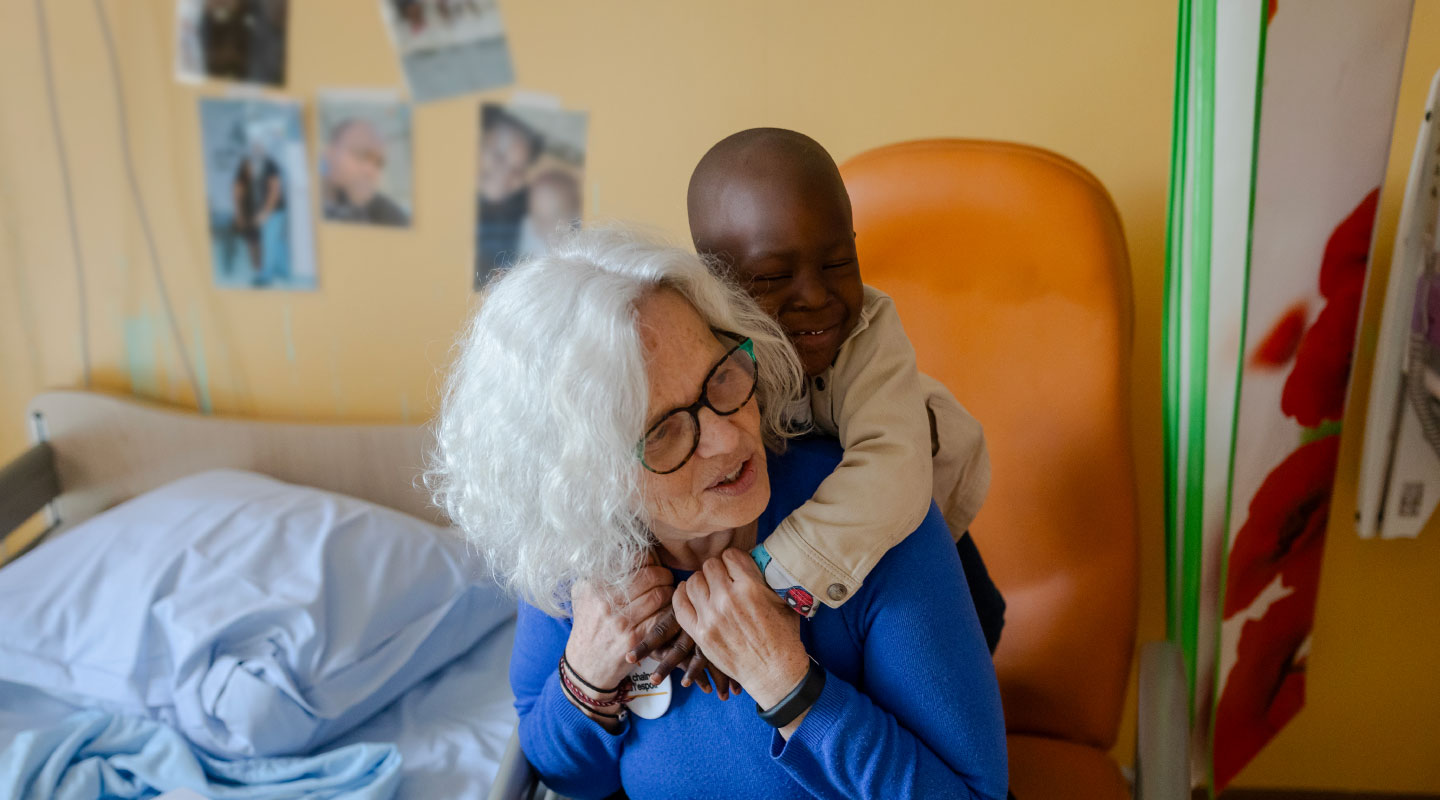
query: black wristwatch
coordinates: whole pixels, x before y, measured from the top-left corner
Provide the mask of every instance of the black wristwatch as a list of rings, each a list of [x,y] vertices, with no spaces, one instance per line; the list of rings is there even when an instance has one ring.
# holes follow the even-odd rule
[[[759,718],[777,729],[787,725],[813,705],[822,693],[826,680],[826,671],[811,657],[809,668],[804,678],[785,698],[767,710],[760,707],[757,702],[756,708]]]

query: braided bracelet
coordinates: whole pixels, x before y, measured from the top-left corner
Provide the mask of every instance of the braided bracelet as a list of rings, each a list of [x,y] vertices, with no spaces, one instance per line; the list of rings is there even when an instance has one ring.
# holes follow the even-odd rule
[[[602,711],[590,706],[586,705],[585,701],[576,696],[568,686],[568,682],[562,677],[561,689],[563,693],[578,705],[583,706],[586,713],[609,719],[622,720],[627,716],[628,712],[623,706],[620,708],[619,713],[613,714]]]
[[[588,712],[600,717],[619,720],[624,719],[628,712],[625,704],[629,698],[628,678],[621,681],[614,690],[599,690],[577,673],[562,654],[557,669],[561,684],[562,691],[576,704]],[[606,702],[590,696],[570,681],[572,676],[582,684],[600,693],[615,693],[616,697],[613,701]],[[604,709],[618,706],[618,713],[609,713]]]
[[[590,696],[570,681],[572,676],[584,683],[572,670],[568,668],[568,664],[562,660],[558,670],[562,684],[581,704],[593,709],[599,710],[616,706],[623,706],[628,699],[628,688],[623,681],[615,699],[610,701],[604,701]]]
[[[624,681],[614,687],[606,689],[594,685],[585,680],[573,667],[568,661],[563,651],[560,660],[560,666],[562,670],[567,670],[582,684],[587,688],[595,692],[602,694],[614,693],[621,691]]]

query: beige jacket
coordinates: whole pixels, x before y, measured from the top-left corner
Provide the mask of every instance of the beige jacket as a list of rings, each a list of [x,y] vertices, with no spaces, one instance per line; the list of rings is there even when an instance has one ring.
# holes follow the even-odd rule
[[[854,594],[882,555],[917,527],[935,499],[955,539],[965,532],[983,502],[990,481],[990,467],[981,426],[941,383],[918,372],[914,352],[890,297],[866,285],[860,319],[831,368],[808,382],[810,420],[817,428],[838,437],[845,451],[841,462],[809,501],[784,520],[764,543],[771,556],[805,589],[830,607],[837,607]]]

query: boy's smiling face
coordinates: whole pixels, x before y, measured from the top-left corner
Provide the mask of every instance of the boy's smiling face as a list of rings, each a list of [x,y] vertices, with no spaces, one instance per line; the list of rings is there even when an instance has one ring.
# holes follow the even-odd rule
[[[809,377],[819,375],[832,365],[842,344],[858,324],[863,295],[848,196],[833,164],[804,166],[785,159],[781,153],[751,153],[731,172],[691,186],[690,226],[698,252],[716,255],[733,270],[734,277],[787,332]]]

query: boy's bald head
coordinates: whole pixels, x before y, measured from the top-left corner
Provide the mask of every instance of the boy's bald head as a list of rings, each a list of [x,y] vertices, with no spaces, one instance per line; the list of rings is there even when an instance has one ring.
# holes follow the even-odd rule
[[[734,204],[760,200],[768,204],[791,202],[807,204],[819,201],[842,208],[848,219],[850,211],[850,200],[837,166],[827,151],[815,140],[799,132],[778,128],[753,128],[730,135],[710,148],[697,165],[690,179],[687,196],[687,208],[692,237],[697,251],[725,255],[725,241],[737,234]]]
[[[690,179],[686,206],[696,251],[717,257],[741,285],[787,330],[809,374],[818,375],[832,364],[842,343],[858,323],[863,291],[856,254],[849,197],[835,162],[821,145],[801,133],[775,128],[757,128],[734,134],[714,145],[701,159]]]

